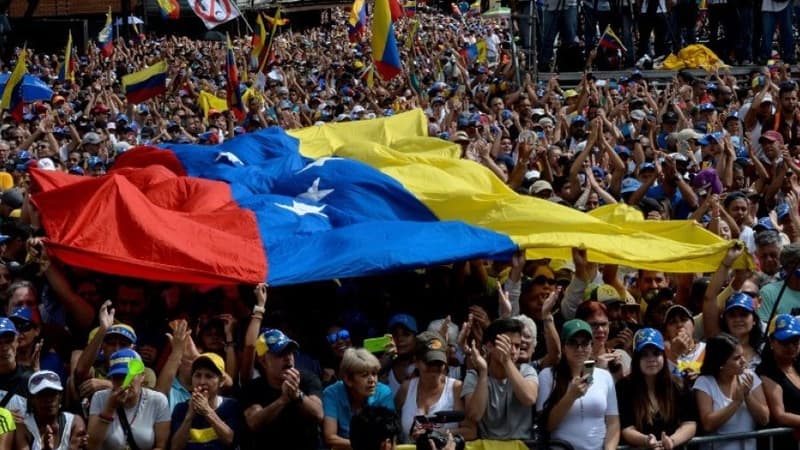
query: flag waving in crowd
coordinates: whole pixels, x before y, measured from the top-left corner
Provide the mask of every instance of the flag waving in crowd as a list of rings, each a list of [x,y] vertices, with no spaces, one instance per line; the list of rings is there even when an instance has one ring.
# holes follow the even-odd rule
[[[379,75],[385,80],[391,79],[396,76],[402,71],[400,58],[395,35],[390,8],[391,3],[397,4],[396,0],[376,0],[375,5],[374,15],[372,23],[372,42],[371,48],[375,67]]]
[[[350,42],[358,42],[363,36],[366,25],[367,8],[365,0],[354,0],[348,19],[348,34]]]
[[[263,68],[266,59],[266,55],[268,37],[267,32],[262,15],[258,14],[256,18],[256,28],[252,38],[251,44],[250,63],[251,68],[256,69],[260,72]]]
[[[162,61],[135,73],[129,74],[122,77],[123,90],[128,102],[136,104],[141,103],[166,91],[167,62],[163,59]]]
[[[621,40],[613,31],[609,25],[608,25],[600,39],[598,44],[599,46],[610,50],[614,50],[621,49],[623,52],[627,50],[623,44]]]
[[[212,29],[221,24],[239,17],[240,12],[233,0],[187,0],[188,4],[197,17],[202,20],[207,29]]]
[[[162,16],[165,19],[177,20],[180,16],[180,7],[177,0],[157,0],[158,5]]]
[[[234,113],[238,121],[244,118],[245,112],[239,88],[239,78],[235,60],[234,50],[229,36],[227,36],[226,67],[226,88],[227,106]]]
[[[57,76],[60,81],[74,83],[75,79],[75,62],[72,53],[73,41],[71,31],[69,31],[67,43],[65,49],[64,61],[60,65]]]
[[[112,16],[111,7],[109,7],[106,18],[106,22],[98,36],[98,46],[100,49],[102,55],[109,58],[113,53],[113,35]]]
[[[21,123],[23,116],[23,79],[27,71],[26,58],[27,60],[27,51],[24,47],[19,54],[15,68],[7,80],[5,86],[0,104],[0,110],[9,111],[12,117],[16,123]]]

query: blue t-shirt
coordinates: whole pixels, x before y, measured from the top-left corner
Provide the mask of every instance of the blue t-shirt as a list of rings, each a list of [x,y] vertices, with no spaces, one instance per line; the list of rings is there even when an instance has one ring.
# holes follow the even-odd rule
[[[341,381],[337,382],[327,387],[323,392],[323,402],[324,416],[330,418],[336,419],[337,423],[337,435],[342,438],[349,439],[349,433],[350,423],[353,413],[351,407],[346,385]],[[366,404],[370,406],[382,406],[391,410],[395,409],[393,397],[391,390],[388,386],[379,382],[373,395],[367,398]]]
[[[222,402],[215,411],[222,421],[230,427],[234,434],[234,442],[230,445],[224,445],[219,439],[215,431],[206,418],[196,414],[192,421],[185,450],[225,450],[238,448],[238,439],[242,413],[237,400],[222,397]],[[174,407],[171,418],[171,434],[174,435],[183,422],[189,407],[189,401],[180,403]]]

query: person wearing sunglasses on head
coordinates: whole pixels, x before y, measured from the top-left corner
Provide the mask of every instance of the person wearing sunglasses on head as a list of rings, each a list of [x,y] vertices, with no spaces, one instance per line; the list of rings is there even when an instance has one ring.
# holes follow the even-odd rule
[[[19,450],[42,449],[67,450],[78,448],[86,444],[87,437],[85,423],[80,416],[64,411],[60,411],[63,389],[59,376],[53,371],[43,370],[34,373],[29,379],[28,383],[29,397],[29,410],[26,415],[23,423],[19,424],[15,437],[16,444],[15,448]]]
[[[325,339],[327,344],[327,361],[324,362],[321,379],[324,387],[334,383],[338,380],[337,372],[345,351],[349,348],[353,346],[350,331],[337,325],[332,325],[326,329]]]

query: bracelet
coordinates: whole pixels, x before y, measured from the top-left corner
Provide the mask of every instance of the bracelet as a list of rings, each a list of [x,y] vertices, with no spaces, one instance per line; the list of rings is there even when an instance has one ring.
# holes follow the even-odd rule
[[[261,314],[253,313],[252,315],[251,313],[251,318],[254,318],[259,320],[263,320],[263,315]]]
[[[265,313],[266,310],[264,306],[259,305],[255,305],[253,308],[253,313]]]
[[[551,316],[548,317],[544,318],[541,320],[544,322],[554,322],[554,318]]]
[[[102,422],[108,424],[112,423],[114,420],[114,416],[112,415],[105,415],[104,413],[100,413],[99,412],[98,417],[101,421]]]

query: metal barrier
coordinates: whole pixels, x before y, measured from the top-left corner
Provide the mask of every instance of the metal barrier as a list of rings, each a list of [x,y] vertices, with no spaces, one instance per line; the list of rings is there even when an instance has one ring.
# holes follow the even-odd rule
[[[779,427],[759,430],[750,432],[732,433],[717,435],[699,436],[692,439],[688,442],[679,448],[685,449],[698,447],[703,444],[711,444],[723,442],[762,438],[769,438],[769,443],[768,447],[758,446],[759,450],[773,450],[774,446],[773,441],[773,437],[789,435],[794,431],[792,428]],[[526,445],[531,449],[541,450],[553,448],[554,449],[572,450],[572,447],[565,442],[559,441],[554,443],[554,445],[545,447],[541,446],[534,441],[526,441]],[[625,445],[620,445],[617,450],[633,450],[637,448]]]

